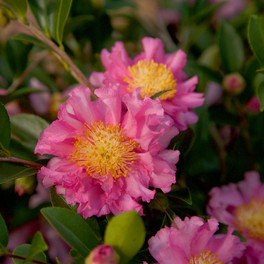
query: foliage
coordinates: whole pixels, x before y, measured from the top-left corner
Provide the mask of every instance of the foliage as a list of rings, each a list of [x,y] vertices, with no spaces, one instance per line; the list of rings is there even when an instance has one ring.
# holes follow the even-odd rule
[[[263,178],[264,172],[263,156],[264,150],[263,128],[264,92],[264,4],[260,1],[248,1],[248,6],[242,12],[221,20],[217,15],[225,3],[209,4],[206,0],[186,1],[174,1],[84,0],[1,0],[0,5],[0,60],[0,193],[1,202],[0,211],[0,262],[4,259],[12,258],[15,263],[64,263],[65,255],[52,256],[50,243],[40,226],[48,222],[68,245],[65,250],[72,263],[84,263],[86,257],[95,247],[103,243],[111,245],[120,256],[120,263],[130,263],[155,262],[148,251],[148,239],[162,227],[171,225],[171,218],[197,215],[206,217],[206,206],[209,198],[208,193],[213,187],[242,180],[245,171],[258,170]],[[115,216],[110,215],[85,219],[77,212],[77,206],[70,205],[58,188],[51,187],[48,194],[39,195],[39,191],[19,197],[14,191],[16,179],[35,176],[40,168],[53,157],[37,155],[34,150],[42,131],[51,123],[56,120],[60,105],[67,99],[68,92],[73,86],[80,85],[92,86],[87,77],[94,71],[104,71],[99,52],[105,47],[109,51],[116,41],[123,41],[131,58],[140,53],[142,49],[140,41],[144,35],[162,39],[167,53],[173,53],[180,49],[187,53],[187,64],[184,70],[188,76],[197,75],[199,80],[196,91],[206,94],[204,105],[194,110],[199,117],[197,123],[177,135],[170,143],[169,148],[181,151],[180,159],[177,165],[176,184],[173,184],[171,191],[165,194],[158,190],[154,200],[149,203],[143,202],[144,216],[140,217],[136,212],[132,211]],[[8,248],[9,235],[7,231],[14,232],[34,222],[34,232],[27,236],[21,244],[12,249]],[[232,73],[238,74],[246,83],[244,90],[237,94],[222,88],[223,81],[227,75]],[[27,204],[33,204],[34,196],[41,200],[30,209]],[[152,96],[153,100],[163,94],[166,90]],[[253,109],[250,103],[252,98],[256,99]]]

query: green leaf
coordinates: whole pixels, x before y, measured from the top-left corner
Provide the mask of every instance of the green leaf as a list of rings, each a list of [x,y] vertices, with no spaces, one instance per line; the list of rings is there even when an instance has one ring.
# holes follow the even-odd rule
[[[91,250],[99,244],[99,242],[94,234],[93,230],[90,227],[81,216],[68,209],[64,208],[59,208],[54,207],[50,208],[43,208],[41,211],[44,216],[48,221],[57,231],[68,244],[75,249],[84,257],[88,255]]]
[[[171,197],[177,198],[178,199],[188,204],[188,205],[192,205],[192,198],[191,193],[189,188],[185,189],[181,189],[173,191],[173,190],[170,192],[168,196]]]
[[[31,246],[26,256],[26,262],[30,260],[32,260],[39,254],[48,249],[48,247],[43,238],[42,234],[38,231],[39,232],[36,232],[32,240]]]
[[[264,48],[263,50],[264,42],[264,19],[263,17],[259,17],[255,15],[254,15],[250,18],[248,26],[248,38],[251,48],[255,55],[258,59],[263,66],[264,64]]]
[[[4,220],[1,214],[0,215],[0,242],[2,245],[2,246],[6,247],[8,243],[8,230]]]
[[[65,202],[65,200],[62,195],[57,194],[54,187],[50,187],[52,188],[49,188],[50,195],[50,199],[53,207],[57,207],[64,208],[68,209],[73,210],[73,209],[70,205]]]
[[[229,24],[223,20],[221,22],[219,34],[219,50],[222,61],[226,72],[236,72],[240,70],[243,65],[244,61],[244,52],[243,43],[241,38],[234,28],[234,27]]]
[[[0,149],[2,149],[4,150],[9,148],[11,134],[9,117],[4,105],[0,102]]]
[[[59,44],[60,45],[62,46],[63,33],[66,22],[68,18],[72,3],[72,0],[60,0],[59,2],[59,6],[58,11],[55,22],[55,24],[52,31],[52,35]]]
[[[25,0],[3,0],[17,15],[22,21],[23,22],[25,23],[25,16],[27,12],[27,1]]]
[[[10,119],[11,123],[11,130],[13,135],[20,139],[22,144],[29,149],[29,150],[34,151],[36,145],[39,138],[40,134],[44,129],[48,127],[49,124],[43,119],[41,117],[31,114],[18,114],[14,116],[13,115]]]
[[[171,91],[171,89],[166,89],[168,90],[164,90],[157,93],[152,96],[151,95],[151,99],[153,99],[153,100],[165,93],[169,91]]]
[[[115,248],[120,256],[120,263],[126,263],[139,251],[143,244],[145,239],[145,229],[144,224],[140,216],[135,211],[131,211],[113,217],[110,221],[106,228],[104,240],[105,244],[109,244]]]
[[[262,81],[257,88],[257,92],[256,90],[257,95],[260,105],[260,111],[263,111],[264,109],[264,81]]]
[[[16,34],[10,37],[12,38],[10,39],[17,40],[24,42],[26,44],[32,43],[33,44],[42,48],[46,49],[50,49],[50,47],[43,42],[36,38],[32,36],[26,34],[22,34],[23,33],[19,34]]]
[[[14,256],[15,255],[21,256],[26,258],[31,249],[32,246],[29,244],[23,244],[19,246],[13,251]],[[41,262],[46,262],[46,257],[44,253],[42,251],[34,256],[34,260],[43,261]],[[12,258],[13,262],[16,264],[35,264],[35,263],[28,261],[24,262],[26,261],[22,259]]]
[[[181,132],[172,140],[173,148],[175,151],[176,149],[178,150],[185,155],[187,154],[194,142],[195,138],[195,132],[192,128],[188,128],[187,130]]]
[[[32,47],[32,45],[27,45],[21,41],[17,40],[9,39],[8,40],[6,44],[5,51],[8,64],[10,70],[13,74],[14,77],[17,77],[21,75],[25,70],[27,65],[28,59],[28,55]]]
[[[6,162],[2,162],[1,160],[0,165],[0,184],[5,183],[12,180],[22,177],[31,176],[36,174],[37,173],[37,169],[31,167],[27,167],[23,165],[12,163]]]
[[[52,37],[62,46],[62,39],[64,27],[68,17],[71,8],[72,0],[39,0],[37,1],[33,0],[29,0],[29,4],[32,11],[39,25],[44,32],[47,36]]]

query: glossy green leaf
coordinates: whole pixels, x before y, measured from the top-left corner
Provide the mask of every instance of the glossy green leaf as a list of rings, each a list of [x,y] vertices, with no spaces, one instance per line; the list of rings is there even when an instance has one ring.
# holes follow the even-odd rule
[[[39,232],[36,232],[32,240],[30,249],[29,250],[26,256],[26,262],[30,260],[32,260],[39,254],[47,250],[48,248],[48,247],[43,238],[42,234],[38,231]]]
[[[62,195],[57,194],[55,190],[55,187],[50,187],[52,188],[49,188],[50,195],[50,199],[53,207],[67,208],[68,209],[73,210],[73,209],[70,205],[65,202],[65,200]]]
[[[32,45],[28,45],[21,41],[20,40],[8,39],[5,49],[6,56],[9,68],[15,78],[21,75],[25,70],[27,66],[28,58],[29,53],[32,47]]]
[[[145,239],[145,229],[143,221],[139,215],[135,211],[131,211],[113,217],[110,221],[106,228],[104,240],[105,244],[108,244],[114,247],[117,251],[121,258],[119,263],[126,263],[139,251],[143,244]]]
[[[231,72],[236,72],[240,70],[243,65],[244,61],[244,49],[242,40],[238,33],[236,32],[235,28],[225,21],[221,21],[221,22],[219,34],[219,50],[222,61],[226,72],[230,73]]]
[[[25,16],[27,12],[27,1],[25,0],[3,0],[17,15],[24,23],[25,21]]]
[[[7,162],[2,162],[1,160],[0,165],[0,184],[5,183],[12,180],[22,177],[31,176],[36,174],[37,173],[37,169],[36,168],[28,167],[23,165]]]
[[[264,64],[264,48],[263,50],[264,42],[264,19],[263,17],[259,17],[255,15],[254,15],[250,18],[248,26],[248,38],[251,48],[255,55],[258,59],[263,66]]]
[[[11,39],[18,40],[23,42],[27,44],[30,44],[31,43],[42,48],[46,49],[50,49],[50,47],[38,39],[32,36],[26,34],[22,34],[22,33],[20,34],[16,34],[11,37]]]
[[[39,138],[40,134],[44,129],[48,127],[49,124],[43,119],[41,117],[31,114],[18,114],[14,116],[13,115],[10,119],[11,123],[11,128],[12,134],[16,136],[19,140],[20,139],[22,144],[26,147],[33,152],[34,152],[35,147]]]
[[[4,220],[1,214],[0,215],[0,242],[2,245],[2,246],[6,247],[8,243],[8,238],[9,238],[8,234],[8,230]]]
[[[32,11],[39,25],[48,37],[53,37],[61,46],[62,42],[63,31],[71,8],[72,0],[41,0],[37,1],[33,0],[29,0],[29,4]]]
[[[32,246],[29,244],[23,244],[19,246],[13,251],[13,254],[26,258],[28,254],[29,253]],[[42,251],[34,256],[34,260],[43,261],[41,262],[46,262],[46,257],[44,253]],[[30,261],[26,261],[26,262],[23,260],[15,258],[11,259],[13,260],[14,264],[35,264],[34,262]]]
[[[11,134],[9,117],[4,105],[0,102],[0,149],[8,149],[9,147]]]
[[[260,105],[260,111],[263,111],[264,109],[264,81],[262,81],[257,88],[257,95]]]
[[[99,242],[94,234],[93,230],[90,227],[80,215],[68,209],[64,208],[50,207],[52,208],[43,208],[41,211],[44,216],[48,221],[57,231],[68,244],[75,249],[84,257],[88,255],[91,250],[99,244]]]
[[[59,3],[58,13],[57,14],[54,27],[52,29],[52,35],[59,44],[62,45],[63,33],[66,22],[68,18],[72,3],[72,0],[60,0]]]

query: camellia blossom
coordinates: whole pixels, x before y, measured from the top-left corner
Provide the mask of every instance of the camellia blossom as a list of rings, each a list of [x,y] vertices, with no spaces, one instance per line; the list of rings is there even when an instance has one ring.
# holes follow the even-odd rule
[[[247,247],[244,254],[243,258],[246,262],[242,263],[263,263],[264,255],[264,184],[261,184],[258,173],[254,171],[250,171],[245,174],[245,180],[236,184],[232,183],[221,187],[215,187],[209,192],[210,198],[207,209],[208,213],[214,217],[219,221],[229,225],[236,229],[245,237],[246,241],[245,243]]]
[[[42,167],[38,174],[39,178],[45,187],[56,186],[56,193],[65,195],[66,202],[73,205],[78,204],[78,210],[85,218],[95,215],[99,216],[110,213],[116,214],[135,209],[142,215],[142,205],[138,203],[140,200],[148,202],[154,197],[155,191],[148,188],[151,187],[159,188],[164,192],[169,192],[175,180],[176,164],[179,157],[179,151],[170,150],[166,149],[170,141],[178,132],[169,116],[165,116],[160,102],[147,98],[140,100],[137,92],[121,96],[117,87],[96,89],[95,94],[99,97],[94,101],[90,101],[91,92],[89,88],[82,86],[72,90],[69,95],[69,99],[60,107],[57,120],[41,133],[35,152],[42,154],[49,154],[57,156],[49,161],[47,167]]]
[[[181,49],[172,54],[165,54],[162,40],[146,37],[142,39],[144,51],[138,55],[133,59],[129,58],[122,42],[116,42],[110,53],[104,48],[101,53],[101,59],[106,71],[101,73],[95,72],[91,74],[90,81],[97,87],[104,85],[109,86],[117,84],[120,86],[123,94],[130,93],[139,88],[141,97],[151,97],[160,93],[159,99],[166,114],[170,115],[174,120],[177,127],[181,131],[186,129],[188,125],[196,123],[198,118],[196,114],[189,109],[201,106],[204,100],[201,93],[194,92],[197,82],[197,75],[187,80],[187,76],[183,71],[186,61],[186,55]]]
[[[218,229],[218,222],[215,218],[209,219],[205,222],[201,217],[192,216],[191,218],[185,217],[184,221],[177,217],[174,220],[172,227],[166,227],[158,231],[156,235],[149,240],[149,250],[152,256],[161,264],[224,264],[230,262],[235,256],[240,256],[244,248],[240,242],[238,237],[232,234],[233,228],[228,228],[227,234],[214,234]]]

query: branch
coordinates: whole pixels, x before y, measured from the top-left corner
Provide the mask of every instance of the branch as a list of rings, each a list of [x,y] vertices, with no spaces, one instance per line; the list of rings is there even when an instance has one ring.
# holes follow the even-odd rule
[[[5,162],[9,162],[21,164],[36,168],[36,169],[40,169],[43,165],[38,163],[33,162],[21,159],[14,157],[0,157],[0,163],[1,161]]]
[[[73,62],[69,56],[61,49],[51,40],[40,30],[32,23],[30,21],[28,25],[26,25],[21,22],[21,24],[33,34],[33,35],[46,44],[57,54],[59,55],[62,60],[62,61],[66,62],[70,69],[70,71],[73,77],[81,84],[88,87],[93,91],[94,91],[94,87],[93,86],[86,77]],[[95,97],[94,95],[91,96]]]
[[[3,252],[5,253],[1,253],[1,256],[10,258],[14,258],[22,260],[26,260],[26,257],[24,257],[12,254],[8,252],[9,253]],[[49,264],[49,263],[37,260],[32,259],[32,260],[29,261],[37,264]]]

